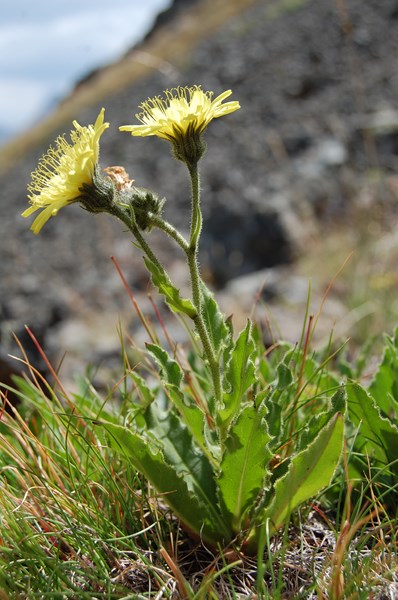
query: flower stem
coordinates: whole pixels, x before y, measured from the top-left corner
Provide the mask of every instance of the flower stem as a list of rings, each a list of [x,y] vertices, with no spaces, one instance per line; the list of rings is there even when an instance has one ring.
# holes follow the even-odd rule
[[[188,253],[189,249],[189,244],[187,240],[176,230],[174,226],[160,217],[149,212],[148,217],[149,217],[151,226],[157,227],[159,229],[163,231],[177,242],[177,243],[186,254]]]
[[[188,167],[191,179],[192,201],[191,229],[190,232],[190,246],[198,251],[199,242],[202,226],[202,215],[200,205],[200,182],[198,166],[197,163]]]
[[[221,401],[222,389],[220,375],[220,367],[203,315],[203,311],[201,285],[201,279],[199,269],[198,258],[199,242],[202,226],[202,215],[200,205],[200,182],[198,164],[187,164],[191,179],[191,183],[192,197],[190,239],[189,246],[186,252],[191,279],[192,297],[193,303],[197,311],[197,315],[193,318],[196,329],[202,343],[203,349],[209,365],[212,377],[215,396],[217,404]]]
[[[121,209],[114,204],[109,212],[121,220],[128,228],[136,239],[139,245],[151,262],[155,264],[157,268],[167,275],[163,267],[141,233],[135,221],[133,214],[129,214],[125,211]]]
[[[197,165],[189,168],[192,184],[192,217],[189,243],[171,224],[155,215],[150,216],[151,225],[156,226],[172,237],[186,254],[191,278],[192,300],[196,310],[196,315],[190,314],[202,344],[211,372],[216,402],[220,403],[222,392],[219,363],[203,316],[201,285],[201,280],[198,263],[198,247],[202,224],[202,216],[200,206],[199,175]],[[132,210],[130,213],[113,203],[108,211],[121,220],[132,233],[141,248],[147,257],[164,275],[166,279],[170,281],[167,273],[142,235],[136,222]]]
[[[202,313],[202,302],[200,286],[200,276],[198,262],[198,256],[199,242],[202,225],[202,217],[200,205],[200,186],[198,164],[188,166],[191,179],[191,183],[192,195],[190,241],[187,253],[188,260],[191,278],[192,294],[194,304],[201,316]]]

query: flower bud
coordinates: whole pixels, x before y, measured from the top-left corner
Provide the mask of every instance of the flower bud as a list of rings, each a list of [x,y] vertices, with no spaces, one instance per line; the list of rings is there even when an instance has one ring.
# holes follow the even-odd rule
[[[136,222],[139,228],[144,231],[150,231],[152,227],[151,219],[154,215],[160,218],[165,201],[164,197],[163,200],[155,193],[145,188],[132,187],[131,189],[120,194],[121,198],[128,196],[129,205],[134,214]]]
[[[179,135],[176,133],[175,137],[171,140],[172,144],[173,154],[175,158],[185,163],[189,166],[193,166],[198,163],[200,159],[204,154],[206,150],[206,144],[201,134],[193,127],[188,129],[184,135]]]
[[[79,189],[80,195],[78,199],[80,203],[88,212],[95,213],[108,212],[112,213],[112,207],[115,200],[116,190],[112,181],[107,177],[103,177],[100,173],[98,166],[96,166],[93,173],[92,183],[88,184],[84,183]]]

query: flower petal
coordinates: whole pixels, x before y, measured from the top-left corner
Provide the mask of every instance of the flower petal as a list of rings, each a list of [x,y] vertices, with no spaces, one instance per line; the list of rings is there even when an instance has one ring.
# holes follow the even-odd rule
[[[33,233],[38,233],[46,222],[57,213],[59,209],[75,201],[80,197],[83,184],[91,184],[99,153],[99,139],[110,123],[104,123],[104,109],[102,109],[97,118],[94,125],[81,126],[77,121],[73,121],[74,130],[70,133],[71,143],[67,142],[64,136],[59,136],[56,141],[56,146],[49,149],[39,162],[38,166],[32,174],[32,180],[28,187],[30,207],[21,214],[26,218],[36,211],[42,209],[41,213],[35,219],[31,227]]]
[[[225,91],[212,101],[213,92],[204,92],[200,86],[193,86],[189,87],[178,87],[164,92],[164,98],[157,97],[150,98],[141,105],[142,112],[136,116],[142,125],[127,125],[119,127],[120,131],[129,131],[131,135],[144,137],[154,135],[170,141],[177,141],[177,137],[189,135],[201,135],[212,119],[231,113],[240,108],[239,102],[235,101],[222,105],[223,100],[232,94],[231,90]]]

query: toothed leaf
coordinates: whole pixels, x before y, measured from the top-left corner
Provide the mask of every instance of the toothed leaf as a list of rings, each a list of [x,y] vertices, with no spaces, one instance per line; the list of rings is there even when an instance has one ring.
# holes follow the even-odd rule
[[[145,263],[151,275],[152,282],[158,290],[165,298],[166,302],[172,311],[176,313],[182,313],[192,318],[196,316],[197,312],[191,300],[182,297],[178,288],[174,286],[164,271],[161,269],[154,263],[146,257],[144,257]]]
[[[265,510],[262,520],[270,519],[273,531],[282,525],[291,512],[301,504],[315,495],[328,485],[337,467],[342,451],[344,435],[344,423],[343,418],[340,414],[336,414],[309,445],[291,459],[289,466],[285,475],[275,482],[273,499],[270,504]]]
[[[220,467],[221,473],[217,480],[221,501],[225,506],[230,516],[231,525],[235,531],[239,531],[243,519],[246,514],[253,506],[260,491],[263,487],[268,470],[267,466],[273,455],[268,448],[270,437],[261,414],[254,406],[247,406],[233,423],[224,444],[225,448]]]

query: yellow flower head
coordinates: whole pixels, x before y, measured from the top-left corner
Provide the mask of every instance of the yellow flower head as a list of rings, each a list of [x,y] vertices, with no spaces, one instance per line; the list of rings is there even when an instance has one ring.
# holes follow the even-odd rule
[[[134,136],[149,136],[154,135],[172,142],[175,147],[177,158],[183,160],[187,149],[186,142],[192,141],[194,146],[200,139],[201,135],[213,119],[234,112],[240,108],[239,102],[234,101],[223,104],[224,100],[232,94],[232,90],[227,90],[212,100],[213,92],[204,92],[198,85],[190,87],[179,87],[165,91],[164,98],[158,97],[149,99],[139,106],[142,112],[136,115],[142,125],[129,125],[120,127],[120,131],[128,131]],[[182,157],[180,151],[183,147]]]
[[[28,187],[30,207],[22,213],[22,217],[27,217],[38,210],[43,209],[33,222],[31,229],[35,234],[39,233],[44,224],[63,207],[78,200],[82,195],[81,189],[84,184],[92,185],[95,167],[98,161],[99,151],[99,139],[110,123],[104,123],[104,108],[99,114],[94,125],[80,126],[75,120],[73,124],[76,129],[71,131],[70,136],[72,144],[67,141],[64,136],[59,136],[56,141],[56,147],[50,147],[46,154],[42,156],[36,169],[32,174],[32,180]]]

